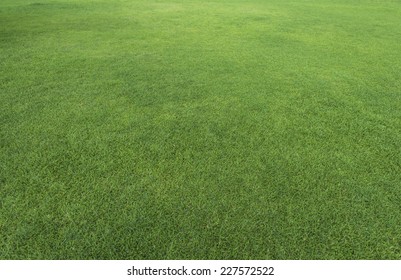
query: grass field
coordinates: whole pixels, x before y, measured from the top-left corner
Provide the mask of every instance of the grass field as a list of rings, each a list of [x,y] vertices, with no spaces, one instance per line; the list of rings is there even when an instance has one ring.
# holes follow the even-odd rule
[[[0,0],[0,259],[401,259],[401,2],[386,0],[175,0]]]

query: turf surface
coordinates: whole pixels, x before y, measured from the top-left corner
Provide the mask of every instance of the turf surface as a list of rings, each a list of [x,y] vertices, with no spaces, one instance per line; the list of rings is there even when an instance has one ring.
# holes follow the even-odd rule
[[[0,0],[0,259],[401,259],[401,2],[365,0],[187,0],[71,0]]]

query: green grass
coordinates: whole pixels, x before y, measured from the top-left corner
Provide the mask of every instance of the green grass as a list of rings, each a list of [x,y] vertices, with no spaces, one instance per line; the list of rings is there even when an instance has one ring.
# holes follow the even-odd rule
[[[401,259],[401,2],[365,0],[115,0],[0,0],[0,259]]]

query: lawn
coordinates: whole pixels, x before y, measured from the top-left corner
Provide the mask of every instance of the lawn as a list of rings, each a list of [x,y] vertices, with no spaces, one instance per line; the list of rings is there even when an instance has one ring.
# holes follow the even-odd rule
[[[401,259],[401,1],[392,0],[114,0],[0,0],[0,259]]]

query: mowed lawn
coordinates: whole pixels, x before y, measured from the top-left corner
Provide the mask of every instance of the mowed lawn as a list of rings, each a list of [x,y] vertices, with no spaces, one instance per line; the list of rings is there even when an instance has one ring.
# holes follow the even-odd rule
[[[0,0],[0,259],[401,259],[401,2],[392,0],[85,0]]]

